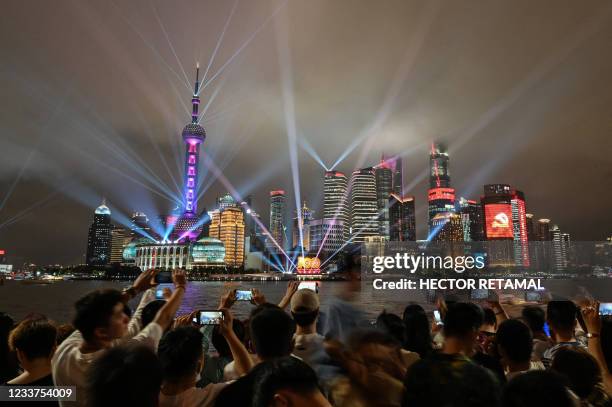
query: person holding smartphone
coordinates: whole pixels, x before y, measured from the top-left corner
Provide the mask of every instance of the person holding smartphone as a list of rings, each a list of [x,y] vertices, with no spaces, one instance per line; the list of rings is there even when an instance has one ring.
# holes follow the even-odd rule
[[[124,312],[126,302],[137,294],[155,286],[155,270],[149,270],[142,273],[135,281],[132,287],[122,292],[115,290],[98,290],[88,294],[75,303],[76,315],[74,320],[75,332],[62,342],[52,359],[52,374],[56,386],[76,386],[77,402],[61,402],[60,405],[85,406],[86,379],[90,365],[107,349],[125,343],[144,345],[155,351],[164,330],[171,324],[183,298],[186,287],[186,278],[184,270],[173,270],[172,275],[175,289],[168,301],[158,312],[154,320],[134,336],[127,336],[130,320]]]
[[[219,392],[229,383],[221,383],[209,384],[202,388],[196,387],[205,364],[205,357],[202,346],[203,335],[195,326],[182,326],[172,330],[165,335],[159,345],[158,353],[164,375],[164,379],[161,388],[159,403],[159,407],[188,406],[213,406]],[[233,316],[227,308],[218,310],[224,316],[218,320],[218,327],[228,344],[234,359],[242,371],[249,371],[253,365],[246,349],[233,330]]]

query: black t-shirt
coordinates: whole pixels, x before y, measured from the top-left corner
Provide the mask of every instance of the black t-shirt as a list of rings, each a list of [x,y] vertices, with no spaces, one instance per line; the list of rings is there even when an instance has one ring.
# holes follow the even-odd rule
[[[506,381],[505,373],[503,367],[499,361],[493,357],[487,354],[480,352],[478,352],[471,357],[471,358],[475,363],[491,371],[495,376],[498,380],[500,384],[504,384]]]
[[[215,401],[215,407],[224,407],[247,406],[251,405],[251,403],[253,396],[254,378],[253,369],[251,371],[237,380],[222,389]]]
[[[37,406],[46,407],[52,407],[59,406],[59,402],[56,400],[50,400],[48,401],[35,401],[25,402],[21,401],[9,402],[0,402],[0,406],[20,406],[24,407],[26,406],[39,407]],[[3,386],[10,386],[31,387],[50,386],[54,386],[53,380],[51,374],[46,376],[32,382],[25,384],[12,384],[6,383],[0,384]]]

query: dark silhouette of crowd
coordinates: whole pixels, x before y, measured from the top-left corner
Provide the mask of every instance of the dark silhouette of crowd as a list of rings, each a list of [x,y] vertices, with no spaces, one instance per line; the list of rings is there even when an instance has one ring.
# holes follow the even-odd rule
[[[217,309],[223,316],[213,324],[202,324],[197,310],[187,315],[177,315],[188,284],[184,271],[172,271],[173,290],[165,289],[163,301],[156,299],[155,269],[143,272],[127,290],[97,290],[76,300],[73,323],[60,325],[35,313],[17,323],[8,314],[0,314],[0,383],[4,386],[75,386],[76,401],[37,402],[27,405],[169,407],[173,406],[338,407],[446,406],[471,407],[611,406],[612,380],[609,368],[612,354],[610,321],[600,315],[597,301],[550,300],[545,304],[525,305],[513,319],[499,301],[466,302],[437,298],[436,309],[440,316],[438,321],[419,304],[407,304],[401,316],[383,310],[373,322],[367,318],[352,289],[334,299],[322,310],[317,292],[298,288],[298,281],[289,282],[286,293],[278,305],[267,301],[263,292],[252,290],[252,309],[247,319],[237,320],[231,310],[236,300],[236,290],[229,289],[220,297]],[[128,303],[140,294],[139,302],[132,313]]]

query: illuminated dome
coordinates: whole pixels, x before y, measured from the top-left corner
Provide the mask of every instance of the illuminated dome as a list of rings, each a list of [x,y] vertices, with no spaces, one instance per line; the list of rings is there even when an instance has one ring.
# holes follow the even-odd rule
[[[182,136],[184,140],[193,139],[197,140],[201,142],[205,139],[206,135],[205,131],[203,127],[196,123],[188,123],[184,128],[182,132]]]
[[[106,203],[102,203],[95,211],[95,214],[98,215],[111,215],[111,211],[110,210],[105,204]]]
[[[225,248],[222,241],[214,238],[205,237],[198,240],[192,247],[192,255],[194,264],[199,264],[211,266],[216,265],[223,266],[225,259]]]

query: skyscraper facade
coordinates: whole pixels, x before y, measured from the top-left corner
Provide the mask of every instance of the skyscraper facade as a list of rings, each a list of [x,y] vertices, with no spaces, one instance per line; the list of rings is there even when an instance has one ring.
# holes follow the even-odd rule
[[[512,249],[512,253],[505,253],[499,259],[498,265],[508,265],[512,257],[514,265],[525,266],[529,266],[528,230],[527,223],[524,194],[517,190],[506,184],[490,184],[484,186],[484,195],[481,199],[481,203],[483,207],[485,222],[484,233],[488,241],[513,241]],[[499,244],[495,246],[499,248],[507,246]]]
[[[370,167],[354,171],[352,174],[349,187],[350,191],[351,238],[354,243],[363,243],[368,236],[379,236],[378,205],[376,186],[376,179],[374,169]]]
[[[399,156],[394,159],[393,174],[393,184],[392,182],[393,191],[397,196],[402,197],[403,195],[403,169],[402,158]]]
[[[481,241],[485,240],[484,235],[484,226],[482,208],[480,204],[477,201],[460,198],[459,201],[459,211],[461,216],[463,228],[464,240],[466,242],[477,241]]]
[[[379,216],[378,224],[379,232],[378,230],[379,235],[384,237],[389,238],[389,211],[388,204],[390,195],[393,190],[392,186],[393,182],[393,173],[391,164],[387,162],[383,158],[379,164],[374,167],[376,185],[377,209]]]
[[[269,229],[270,235],[266,243],[270,253],[281,253],[281,249],[285,251],[285,229],[284,218],[286,203],[286,196],[284,190],[274,190],[270,192],[270,218]]]
[[[430,157],[430,171],[429,180],[430,188],[450,188],[451,184],[449,166],[449,157],[446,145],[441,143],[434,142],[431,146]]]
[[[387,205],[389,216],[389,241],[416,241],[415,202],[414,197],[401,197],[393,192],[389,197]]]
[[[455,191],[451,186],[449,166],[449,157],[445,144],[433,142],[431,146],[429,162],[430,171],[429,172],[429,182],[430,188],[428,192],[428,215],[429,239],[435,238],[435,234],[439,232],[440,227],[434,227],[433,220],[438,214],[455,213]]]
[[[307,207],[305,201],[300,211],[301,217],[296,216],[293,220],[292,235],[292,247],[303,247],[307,251],[309,250],[310,242],[310,223],[312,219],[313,215],[313,210]],[[302,241],[300,243],[300,228],[302,232],[301,237]]]
[[[349,239],[349,198],[347,191],[348,184],[347,179],[344,173],[337,171],[326,171],[324,178],[324,198],[323,219],[329,220],[338,219],[343,228],[342,233],[345,241]]]
[[[310,244],[309,249],[312,253],[319,254],[320,257],[333,254],[340,250],[345,241],[343,234],[345,229],[345,226],[341,220],[325,219],[319,219],[310,221]]]
[[[209,237],[220,240],[223,244],[225,249],[225,265],[230,268],[238,268],[242,267],[244,263],[245,241],[245,229],[244,214],[241,208],[234,206],[229,206],[220,210],[215,210],[211,212],[211,221],[209,229]]]
[[[111,242],[110,259],[110,263],[123,263],[123,253],[124,249],[132,239],[131,231],[127,229],[122,227],[114,226],[111,232]]]
[[[106,265],[110,262],[111,246],[111,233],[112,229],[111,218],[111,212],[104,202],[94,211],[94,218],[89,230],[86,257],[86,261],[87,265]]]
[[[559,271],[563,271],[567,269],[569,261],[568,257],[569,253],[570,238],[568,233],[562,233],[558,225],[553,225],[550,230],[550,234],[552,239],[553,262],[553,266],[554,270]]]

